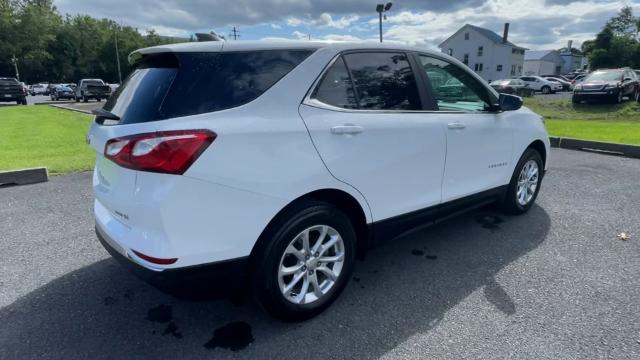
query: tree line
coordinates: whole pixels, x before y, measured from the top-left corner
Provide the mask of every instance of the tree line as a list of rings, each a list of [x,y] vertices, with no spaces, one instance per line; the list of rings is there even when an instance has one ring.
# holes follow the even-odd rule
[[[582,45],[582,51],[588,57],[591,69],[629,67],[636,69],[640,69],[640,17],[634,16],[631,6],[624,6],[618,14],[607,22],[601,31],[597,34],[595,39],[586,41]]]
[[[98,19],[85,15],[61,15],[51,0],[0,0],[0,76],[15,77],[14,57],[18,68],[20,80],[29,84],[43,82],[52,82],[56,83],[73,82],[83,78],[100,78],[111,83],[118,83],[118,75],[115,44],[117,39],[121,70],[123,80],[133,69],[127,62],[127,55],[135,49],[163,44],[189,41],[194,39],[173,38],[160,36],[151,29],[142,35],[136,28],[121,25],[110,19]]]

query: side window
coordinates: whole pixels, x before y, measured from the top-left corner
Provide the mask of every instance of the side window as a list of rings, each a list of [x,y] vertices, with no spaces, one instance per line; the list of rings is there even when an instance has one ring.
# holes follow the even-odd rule
[[[465,111],[478,112],[487,110],[491,104],[495,102],[489,92],[484,85],[463,69],[455,65],[442,60],[422,55],[420,55],[420,61],[430,83],[434,97],[437,102],[439,110],[444,111]]]
[[[342,57],[335,61],[331,67],[325,74],[312,95],[312,97],[326,104],[342,108],[351,109],[357,109],[358,105],[356,100],[352,82]]]
[[[379,110],[418,110],[422,109],[415,78],[408,61],[407,56],[403,53],[379,52],[364,52],[344,55],[346,66],[350,69],[353,79],[360,109]]]

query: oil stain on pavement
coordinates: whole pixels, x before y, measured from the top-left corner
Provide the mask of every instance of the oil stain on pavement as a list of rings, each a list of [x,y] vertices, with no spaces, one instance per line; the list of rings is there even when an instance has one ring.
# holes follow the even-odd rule
[[[204,344],[204,347],[208,349],[213,349],[217,347],[234,351],[238,351],[244,349],[254,341],[251,327],[248,323],[240,321],[241,322],[231,322],[215,330],[212,338],[208,342]]]

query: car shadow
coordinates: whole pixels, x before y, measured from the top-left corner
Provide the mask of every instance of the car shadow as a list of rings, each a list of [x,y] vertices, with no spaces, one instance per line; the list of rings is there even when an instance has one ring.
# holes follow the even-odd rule
[[[200,358],[204,357],[291,358],[378,358],[416,334],[428,332],[442,320],[447,311],[476,291],[506,317],[518,313],[518,303],[500,285],[496,277],[502,269],[538,247],[546,239],[551,220],[543,208],[535,206],[523,216],[506,216],[485,208],[413,233],[371,250],[364,261],[358,262],[352,281],[336,303],[321,315],[304,323],[290,324],[271,319],[252,303],[236,304],[226,300],[187,301],[168,296],[134,277],[112,259],[105,259],[67,274],[31,292],[0,310],[0,347],[3,359],[50,358]]]

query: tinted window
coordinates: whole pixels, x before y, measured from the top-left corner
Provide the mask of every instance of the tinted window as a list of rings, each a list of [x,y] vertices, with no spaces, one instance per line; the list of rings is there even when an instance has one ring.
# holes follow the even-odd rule
[[[138,67],[123,83],[107,102],[105,108],[121,118],[120,124],[137,123],[198,114],[231,108],[245,104],[257,98],[312,53],[312,50],[269,50],[263,51],[217,53],[213,52],[189,53],[167,53],[148,56],[144,57]]]
[[[445,111],[483,111],[487,109],[489,104],[493,103],[489,91],[476,79],[469,73],[455,65],[442,60],[420,55],[420,62],[430,82],[434,97],[438,104],[439,109]]]
[[[325,74],[315,91],[312,97],[324,103],[342,108],[355,109],[358,107],[352,83],[349,74],[341,56],[334,63],[331,67]]]
[[[420,110],[421,106],[414,75],[405,54],[397,53],[353,53],[344,56],[345,61],[352,74],[355,85],[357,99],[361,109],[382,110]]]

